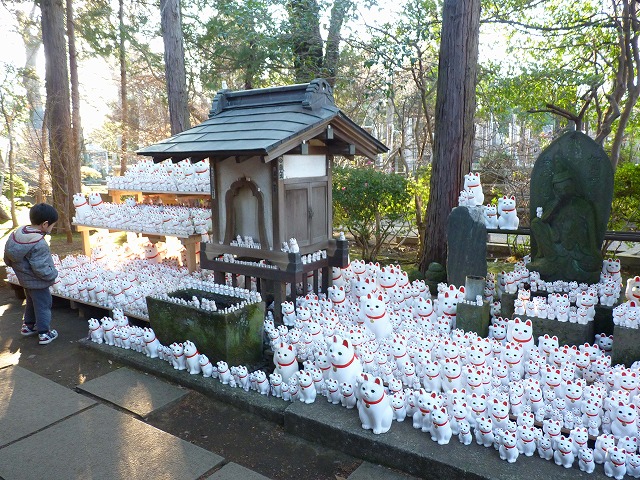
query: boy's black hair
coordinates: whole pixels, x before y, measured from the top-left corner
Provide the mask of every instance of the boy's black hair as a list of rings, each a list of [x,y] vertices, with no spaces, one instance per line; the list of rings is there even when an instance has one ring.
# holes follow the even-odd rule
[[[29,217],[32,225],[40,225],[48,220],[49,226],[58,220],[58,213],[54,207],[48,204],[44,203],[40,203],[35,205],[30,209],[29,213]]]

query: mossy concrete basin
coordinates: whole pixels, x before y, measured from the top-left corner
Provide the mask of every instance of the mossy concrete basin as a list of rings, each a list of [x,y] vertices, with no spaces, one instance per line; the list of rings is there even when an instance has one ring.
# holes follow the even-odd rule
[[[245,299],[192,289],[185,289],[168,293],[170,297],[191,300],[193,296],[215,301],[219,311],[212,312],[151,297],[146,297],[150,324],[161,343],[166,345],[187,340],[194,342],[200,352],[206,354],[212,363],[223,360],[230,365],[254,365],[263,361],[263,324],[265,312],[265,302],[249,304],[231,313],[221,313],[224,309],[241,302]]]

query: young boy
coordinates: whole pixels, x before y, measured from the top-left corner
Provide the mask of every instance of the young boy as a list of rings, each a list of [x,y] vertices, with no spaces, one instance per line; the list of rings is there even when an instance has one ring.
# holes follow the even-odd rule
[[[21,334],[27,336],[38,334],[39,338],[39,344],[44,345],[53,341],[59,335],[55,330],[50,330],[52,298],[49,288],[54,282],[58,275],[52,259],[49,247],[44,238],[46,234],[50,234],[58,218],[58,214],[53,206],[43,203],[32,206],[29,213],[31,225],[20,227],[11,234],[5,246],[4,257],[4,263],[13,269],[26,294],[26,304]]]

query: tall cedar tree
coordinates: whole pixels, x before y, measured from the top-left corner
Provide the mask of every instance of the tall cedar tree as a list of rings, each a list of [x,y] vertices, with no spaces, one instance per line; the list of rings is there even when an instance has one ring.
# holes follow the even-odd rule
[[[69,174],[69,161],[72,151],[69,79],[67,64],[65,30],[64,7],[62,0],[41,0],[40,4],[42,15],[42,33],[45,57],[46,115],[46,120],[48,124],[52,183],[53,206],[57,209],[59,214],[58,229],[66,232],[68,243],[72,242],[72,235],[70,223],[70,211],[71,205],[67,179]]]
[[[120,69],[120,89],[121,111],[121,134],[120,157],[120,174],[124,175],[127,168],[127,154],[129,139],[129,117],[127,93],[127,72],[125,42],[125,25],[124,0],[119,0],[118,20],[119,32],[119,36],[118,50]]]
[[[463,182],[464,174],[470,170],[474,135],[475,93],[477,77],[480,9],[480,0],[445,0],[443,8],[443,17],[439,60],[434,137],[434,148],[429,201],[426,214],[426,227],[424,251],[420,265],[420,271],[425,272],[432,261],[446,266],[447,250],[447,222],[449,214],[456,205]]]
[[[164,46],[165,72],[168,98],[171,134],[174,135],[188,129],[190,125],[186,79],[182,25],[179,0],[160,0],[161,18],[161,24]]]
[[[331,86],[335,85],[342,26],[348,14],[355,4],[352,0],[334,0],[331,10],[326,43],[322,40],[320,24],[320,6],[317,0],[291,0],[287,3],[288,8],[290,27],[290,38],[293,57],[293,64],[296,83],[306,83],[318,77],[325,77]]]
[[[76,193],[81,191],[81,154],[83,141],[80,111],[80,100],[78,70],[77,52],[75,38],[75,30],[73,4],[72,0],[66,0],[66,8],[67,18],[66,23],[67,27],[71,97],[72,154],[69,160],[68,191],[71,194]],[[75,208],[71,205],[71,215],[75,215]]]

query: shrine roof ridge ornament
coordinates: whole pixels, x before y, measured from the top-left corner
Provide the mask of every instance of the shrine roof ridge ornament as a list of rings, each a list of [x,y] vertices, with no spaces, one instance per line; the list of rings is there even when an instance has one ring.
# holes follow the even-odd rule
[[[221,159],[235,156],[238,160],[257,156],[268,162],[284,154],[293,153],[303,143],[318,137],[327,147],[327,153],[349,156],[362,155],[374,159],[379,154],[389,150],[386,146],[345,115],[335,104],[332,88],[325,79],[315,79],[309,83],[249,90],[233,91],[227,89],[219,91],[213,101],[209,116],[203,123],[157,143],[141,149],[135,153],[153,157],[154,161],[161,161],[170,158],[175,162],[186,158],[199,159],[204,158]]]
[[[304,109],[317,110],[325,106],[335,107],[335,103],[332,88],[325,79],[316,79],[307,84],[301,84],[246,90],[232,91],[228,89],[220,90],[214,98],[209,115],[209,119],[225,110],[241,108],[260,107],[283,105],[301,105]]]

